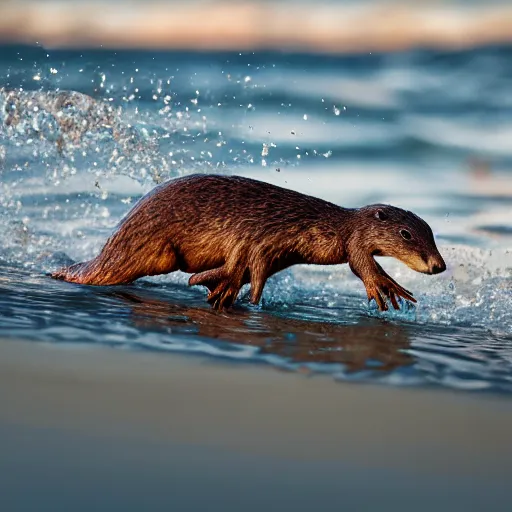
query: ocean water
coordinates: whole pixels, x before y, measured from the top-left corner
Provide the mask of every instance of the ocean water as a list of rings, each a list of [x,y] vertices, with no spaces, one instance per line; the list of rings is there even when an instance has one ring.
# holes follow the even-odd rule
[[[0,55],[0,332],[3,337],[48,343],[107,344],[122,349],[198,354],[239,364],[250,362],[311,375],[326,374],[339,381],[377,382],[398,386],[436,386],[472,392],[512,393],[512,47],[485,47],[462,51],[414,50],[406,52],[336,56],[277,53],[201,53],[95,50],[47,50],[41,47],[4,46]],[[130,286],[90,287],[55,281],[46,274],[70,262],[94,257],[116,225],[140,196],[165,179],[196,172],[243,174],[305,192],[350,207],[383,201],[414,211],[430,222],[449,270],[435,277],[418,274],[395,261],[381,260],[387,271],[419,299],[415,307],[404,305],[400,311],[380,313],[367,302],[363,285],[345,265],[332,267],[296,266],[269,279],[261,307],[249,306],[245,288],[233,312],[214,313],[205,302],[205,289],[188,287],[184,273],[143,279]]]

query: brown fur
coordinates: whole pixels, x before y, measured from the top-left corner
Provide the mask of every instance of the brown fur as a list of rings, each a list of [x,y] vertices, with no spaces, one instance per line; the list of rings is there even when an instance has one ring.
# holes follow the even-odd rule
[[[388,205],[372,205],[357,209],[346,209],[320,199],[262,182],[237,176],[193,175],[172,180],[157,187],[139,201],[123,220],[118,229],[107,242],[99,256],[90,261],[73,265],[55,272],[52,277],[82,284],[103,285],[127,284],[143,276],[169,273],[178,270],[194,274],[189,281],[189,285],[205,285],[210,291],[207,299],[217,310],[232,305],[244,283],[251,283],[251,302],[258,304],[267,278],[281,270],[298,263],[327,265],[349,263],[352,270],[364,283],[369,300],[375,299],[380,309],[387,309],[386,298],[398,309],[397,296],[416,302],[411,293],[403,288],[384,272],[373,256],[378,255],[396,257],[415,270],[426,273],[442,272],[446,266],[436,247],[431,229],[424,221],[412,213]],[[405,240],[400,233],[405,228],[411,235],[411,240]]]

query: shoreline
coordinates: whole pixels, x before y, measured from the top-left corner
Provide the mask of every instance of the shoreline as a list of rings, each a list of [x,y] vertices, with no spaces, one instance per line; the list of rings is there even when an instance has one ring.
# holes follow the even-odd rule
[[[202,442],[206,437],[216,446],[292,456],[336,458],[353,454],[355,438],[366,445],[376,459],[386,459],[391,446],[396,459],[399,444],[403,449],[403,463],[407,458],[406,448],[430,446],[422,455],[435,466],[437,456],[451,450],[459,462],[471,453],[494,461],[500,454],[512,428],[512,402],[505,397],[468,394],[445,390],[407,389],[369,384],[338,382],[323,376],[306,376],[257,365],[227,363],[204,357],[121,350],[117,348],[55,345],[3,340],[0,344],[0,394],[6,404],[15,382],[16,400],[0,410],[0,422],[81,429],[102,434],[132,434],[165,439],[171,436],[182,442]],[[323,441],[313,447],[307,443],[313,433]],[[434,454],[430,448],[435,441],[444,450]],[[440,423],[432,431],[430,421],[434,416]],[[478,442],[483,436],[489,440],[484,446]],[[135,408],[131,404],[131,397],[137,397]],[[351,421],[347,423],[346,411],[350,411]],[[109,421],[97,422],[99,417]],[[457,469],[469,469],[463,465]]]

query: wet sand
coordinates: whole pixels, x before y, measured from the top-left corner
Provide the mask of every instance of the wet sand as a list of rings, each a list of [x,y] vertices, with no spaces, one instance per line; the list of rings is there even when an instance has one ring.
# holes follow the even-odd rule
[[[0,491],[4,510],[220,510],[406,510],[507,510],[512,462],[512,404],[507,398],[433,391],[400,389],[338,383],[328,378],[281,372],[260,366],[226,364],[203,358],[80,346],[56,346],[6,340],[0,341],[0,437],[2,444],[0,463]]]

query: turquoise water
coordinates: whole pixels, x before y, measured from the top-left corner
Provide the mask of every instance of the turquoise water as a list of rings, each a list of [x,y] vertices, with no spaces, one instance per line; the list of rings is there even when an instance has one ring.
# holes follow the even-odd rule
[[[255,362],[293,371],[330,374],[335,379],[409,386],[439,386],[471,391],[512,392],[512,98],[512,47],[488,47],[458,52],[418,50],[400,53],[336,56],[269,53],[184,53],[137,51],[47,51],[40,47],[2,47],[0,64],[0,156],[0,332],[5,336],[42,342],[104,344],[129,349],[206,354],[238,363]],[[136,199],[164,179],[195,172],[237,173],[252,176],[349,206],[385,201],[414,211],[430,222],[449,270],[435,277],[416,274],[398,262],[382,260],[383,267],[418,298],[418,306],[381,314],[367,304],[363,286],[346,267],[295,267],[269,280],[261,307],[250,307],[244,291],[233,313],[210,312],[202,288],[188,289],[184,274],[143,279],[129,287],[95,288],[56,282],[45,275],[65,263],[92,258]],[[83,93],[59,104],[57,93],[62,90]]]

